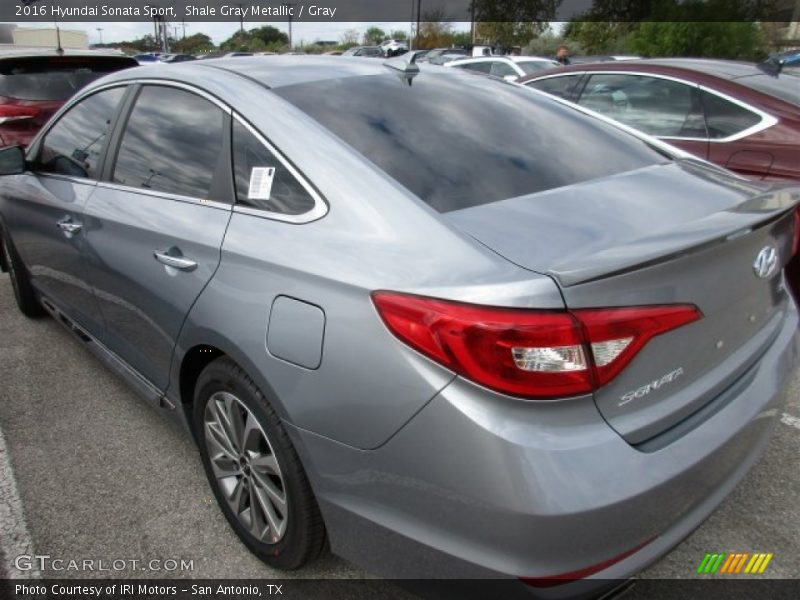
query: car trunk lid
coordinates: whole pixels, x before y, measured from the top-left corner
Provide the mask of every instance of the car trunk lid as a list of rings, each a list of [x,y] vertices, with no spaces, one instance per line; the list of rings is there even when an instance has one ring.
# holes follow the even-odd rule
[[[597,407],[609,424],[630,443],[637,444],[653,438],[694,413],[731,386],[755,364],[779,330],[789,306],[781,269],[790,257],[795,232],[792,207],[800,200],[800,188],[774,188],[759,182],[748,182],[712,167],[683,161],[664,166],[657,166],[565,188],[468,209],[447,215],[457,226],[499,254],[522,267],[552,276],[560,285],[567,309],[675,304],[693,304],[701,310],[704,318],[652,339],[614,380],[594,392]],[[759,275],[757,261],[768,261],[773,250],[776,264]]]

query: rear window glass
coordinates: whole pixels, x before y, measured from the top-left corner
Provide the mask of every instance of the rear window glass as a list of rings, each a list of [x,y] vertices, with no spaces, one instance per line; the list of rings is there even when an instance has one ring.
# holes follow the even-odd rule
[[[767,75],[757,75],[736,79],[735,82],[755,90],[772,96],[800,107],[800,71],[794,71],[790,68],[785,70],[778,77]]]
[[[439,212],[446,212],[552,189],[664,162],[666,158],[637,138],[540,95],[489,79],[460,73],[420,73],[410,84],[387,69],[383,75],[326,80],[278,88],[272,91],[301,109]]]
[[[124,57],[112,57],[100,60],[94,57],[50,57],[43,59],[25,59],[0,61],[0,96],[26,100],[51,101],[65,101],[87,84],[108,73],[135,65],[135,61]]]

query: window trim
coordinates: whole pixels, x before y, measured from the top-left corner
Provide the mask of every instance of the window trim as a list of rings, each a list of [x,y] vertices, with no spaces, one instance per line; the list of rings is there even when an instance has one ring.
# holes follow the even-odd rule
[[[125,88],[121,99],[111,120],[109,131],[100,153],[100,159],[96,170],[97,176],[93,178],[56,173],[41,172],[34,169],[25,170],[33,175],[57,179],[74,183],[93,185],[101,181],[105,170],[111,141],[127,103],[130,92],[130,86],[126,83],[116,82],[94,88],[70,100],[61,107],[46,126],[41,129],[25,152],[25,159],[31,166],[35,166],[41,152],[41,146],[47,136],[61,121],[68,112],[82,102],[95,95],[114,88]]]
[[[249,131],[268,151],[272,153],[309,194],[314,201],[314,207],[307,212],[296,215],[289,215],[272,211],[265,209],[249,207],[238,204],[238,197],[234,199],[233,212],[294,224],[303,224],[318,220],[326,216],[329,211],[329,206],[322,196],[292,163],[262,134],[238,113],[234,112],[231,117]],[[234,153],[232,144],[231,149],[231,158],[233,162]]]
[[[642,76],[676,82],[704,91],[736,105],[758,116],[761,120],[752,126],[730,136],[723,138],[672,136],[653,136],[665,140],[671,140],[694,141],[708,143],[730,143],[761,132],[773,126],[778,123],[778,119],[762,110],[742,101],[704,85],[673,76],[636,71],[620,70],[582,71],[587,77],[587,82],[592,75],[619,75]],[[549,76],[551,77],[564,76],[576,73],[570,72]],[[583,88],[575,101],[576,105],[583,94]],[[536,79],[531,82],[540,80]]]
[[[227,152],[230,160],[232,156],[226,131],[231,119],[232,109],[222,101],[201,89],[185,83],[158,79],[137,79],[128,81],[130,95],[124,99],[112,131],[111,142],[106,150],[102,178],[97,181],[97,187],[160,198],[231,211],[235,199],[232,166],[227,169],[230,182],[231,201],[226,202],[148,189],[116,183],[112,179],[126,128],[141,93],[145,86],[169,87],[180,89],[199,96],[217,106],[223,113],[223,145],[222,152]]]

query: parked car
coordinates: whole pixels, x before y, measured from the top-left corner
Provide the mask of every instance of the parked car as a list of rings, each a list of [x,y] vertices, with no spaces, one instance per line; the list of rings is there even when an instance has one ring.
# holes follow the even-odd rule
[[[340,55],[346,57],[365,57],[378,58],[382,56],[381,48],[378,46],[356,46],[346,50]]]
[[[254,53],[250,52],[238,51],[236,52],[229,52],[223,55],[222,58],[245,57],[249,57],[254,56]]]
[[[691,153],[749,177],[796,181],[800,179],[800,74],[789,70],[772,76],[753,64],[713,60],[673,59],[658,59],[627,62],[571,66],[535,74],[521,80],[524,85],[571,101],[673,144]]]
[[[164,414],[193,432],[214,495],[234,531],[255,554],[276,568],[299,568],[327,548],[380,574],[410,577],[510,578],[513,585],[584,590],[626,578],[668,551],[703,521],[758,459],[780,414],[800,349],[797,307],[783,285],[780,271],[798,240],[794,214],[800,188],[747,181],[669,146],[544,95],[455,70],[421,70],[396,58],[387,63],[309,56],[305,61],[281,57],[249,61],[212,60],[112,74],[83,90],[44,128],[25,155],[16,146],[0,151],[3,268],[9,271],[19,308],[28,316],[47,310]]]
[[[457,53],[445,53],[437,55],[428,58],[427,63],[434,65],[443,66],[451,62],[463,59],[464,55]]]
[[[447,54],[447,55],[463,57],[471,55],[466,49],[462,48],[435,48],[437,49],[426,50],[423,55],[422,53],[418,54],[416,60],[421,63],[424,62],[431,62],[432,64],[444,64],[440,62],[436,63],[436,59],[441,56]]]
[[[0,145],[15,145],[27,146],[39,130],[62,105],[66,100],[88,83],[108,73],[138,65],[135,60],[116,53],[110,53],[70,51],[60,54],[55,51],[9,51],[0,51]]]
[[[796,49],[771,55],[762,65],[770,68],[775,69],[779,72],[784,68],[800,68],[800,50]]]
[[[166,63],[178,63],[196,60],[195,56],[188,54],[169,54],[167,55],[163,55],[160,59],[161,62]]]
[[[448,62],[445,67],[461,69],[501,78],[510,81],[517,81],[519,78],[545,70],[549,70],[560,66],[558,62],[545,58],[522,56],[490,56],[477,58],[465,58]]]
[[[384,56],[397,56],[409,51],[408,41],[391,39],[390,40],[386,40],[380,44],[380,48]]]

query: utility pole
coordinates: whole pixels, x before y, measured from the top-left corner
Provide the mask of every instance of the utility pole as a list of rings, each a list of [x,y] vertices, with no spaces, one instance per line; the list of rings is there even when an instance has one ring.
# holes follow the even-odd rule
[[[476,7],[476,0],[472,0],[471,5],[471,42],[474,46],[475,43],[476,27],[475,19]]]
[[[420,33],[420,29],[421,7],[421,0],[417,0],[417,4],[416,33],[417,39],[419,39]]]
[[[102,45],[103,43],[102,34],[103,28],[98,27],[98,28],[95,29],[98,31],[99,37],[99,44]]]
[[[243,4],[239,2],[238,6],[240,9],[239,13],[240,19],[240,33],[244,33],[243,20],[244,20],[242,7],[243,9]]]
[[[294,49],[293,48],[292,27],[292,11],[295,5],[294,3],[283,3],[283,6],[287,8],[288,18],[288,33],[290,50]]]

